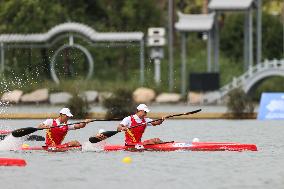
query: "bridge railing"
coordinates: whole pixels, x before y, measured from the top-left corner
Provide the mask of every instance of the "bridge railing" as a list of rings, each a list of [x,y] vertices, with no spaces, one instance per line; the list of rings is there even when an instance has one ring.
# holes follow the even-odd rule
[[[216,102],[216,101],[220,100],[232,90],[236,88],[243,87],[246,82],[250,79],[256,74],[265,70],[270,69],[284,68],[284,59],[280,60],[279,60],[273,59],[275,60],[266,60],[263,62],[251,67],[244,73],[240,76],[238,77],[234,77],[232,81],[229,83],[220,88],[218,91],[210,92],[204,95],[203,100],[203,102],[210,103]]]

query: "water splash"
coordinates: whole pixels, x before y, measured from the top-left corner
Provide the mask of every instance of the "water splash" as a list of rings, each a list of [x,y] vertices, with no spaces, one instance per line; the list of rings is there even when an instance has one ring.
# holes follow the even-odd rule
[[[19,137],[15,137],[11,135],[8,135],[4,140],[0,141],[0,151],[4,151],[17,150],[21,149],[22,146],[24,142],[27,138],[29,136]]]
[[[27,77],[25,77],[25,74],[20,75],[17,73],[12,72],[14,71],[9,72],[9,75],[12,77],[6,78],[4,76],[0,75],[0,89],[1,93],[7,93],[12,91],[16,89],[20,90],[26,86],[36,84],[38,81],[38,74],[39,76],[38,68],[36,68],[36,72],[32,74],[34,75],[33,76]],[[0,113],[4,119],[1,119],[0,122],[0,130],[2,130],[2,129],[6,130],[8,129],[5,123],[6,120],[8,120],[5,115],[7,115],[9,111],[9,107],[14,104],[12,103],[14,102],[10,103],[9,101],[1,101],[0,99]]]
[[[100,141],[102,142],[95,143],[95,144],[88,142],[83,143],[82,146],[82,151],[86,152],[90,151],[95,152],[99,152],[104,151],[104,147],[105,147],[107,143],[104,141]]]

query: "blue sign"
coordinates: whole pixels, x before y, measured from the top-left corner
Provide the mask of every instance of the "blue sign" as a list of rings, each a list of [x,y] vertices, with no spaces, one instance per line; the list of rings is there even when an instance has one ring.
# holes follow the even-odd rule
[[[262,93],[260,105],[259,107],[257,119],[260,120],[279,120],[283,119],[284,121],[284,93]]]

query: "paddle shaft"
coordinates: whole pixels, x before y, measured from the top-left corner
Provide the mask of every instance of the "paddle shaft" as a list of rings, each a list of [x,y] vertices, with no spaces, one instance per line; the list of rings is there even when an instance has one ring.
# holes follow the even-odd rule
[[[64,126],[72,125],[76,124],[87,123],[84,121],[79,121],[81,122],[76,122],[65,124],[61,124],[56,126],[52,126],[48,128],[38,128],[38,130],[48,129],[53,128]],[[96,121],[113,121],[122,120],[119,118],[114,118],[112,119],[91,119],[88,123]]]
[[[61,124],[56,126],[52,126],[48,128],[37,128],[37,130],[41,130],[53,128],[64,126],[72,125],[76,124],[87,123],[84,121],[80,121],[82,122],[76,122],[65,124]],[[100,121],[99,120],[95,119],[94,119],[93,119],[88,122]]]
[[[32,133],[36,131],[41,130],[53,128],[64,126],[73,125],[75,124],[86,123],[86,121],[80,121],[82,122],[77,122],[66,124],[61,124],[56,126],[52,126],[47,128],[39,128],[31,127],[23,128],[12,131],[12,135],[15,137],[21,137]],[[89,122],[100,121],[107,121],[109,120],[104,120],[92,119],[94,120],[90,120]],[[118,120],[116,119],[110,119],[113,120]]]

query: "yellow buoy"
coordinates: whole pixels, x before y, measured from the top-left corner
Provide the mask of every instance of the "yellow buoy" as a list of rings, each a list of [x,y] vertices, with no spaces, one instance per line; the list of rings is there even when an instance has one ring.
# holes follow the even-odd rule
[[[132,158],[130,157],[124,157],[122,160],[123,163],[132,163]]]
[[[22,148],[28,148],[30,146],[28,144],[24,144],[23,143]]]

